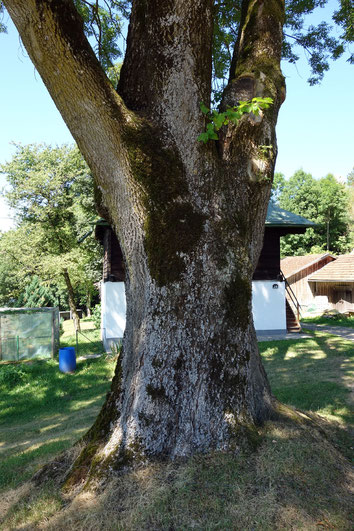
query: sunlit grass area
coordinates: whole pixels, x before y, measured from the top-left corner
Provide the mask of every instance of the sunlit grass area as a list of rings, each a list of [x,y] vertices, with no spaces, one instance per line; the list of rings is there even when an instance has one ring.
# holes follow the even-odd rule
[[[104,351],[100,335],[100,330],[96,328],[91,320],[81,320],[80,322],[81,332],[78,333],[78,348],[77,348],[75,328],[74,330],[73,320],[67,320],[62,323],[63,332],[60,337],[60,347],[72,346],[76,348],[77,352],[77,356],[86,356],[92,354],[102,354]]]
[[[1,388],[0,455],[5,457],[0,477],[4,477],[0,499],[0,512],[4,514],[3,529],[98,530],[250,530],[314,530],[325,529],[348,530],[353,528],[353,504],[350,487],[353,483],[348,459],[352,453],[350,386],[353,382],[354,343],[323,333],[309,333],[308,338],[260,343],[260,349],[274,394],[284,403],[301,409],[305,413],[296,417],[292,410],[282,409],[283,419],[270,422],[259,428],[256,444],[242,446],[233,454],[219,452],[170,463],[152,463],[109,480],[102,491],[94,492],[85,490],[79,494],[63,494],[58,487],[61,480],[56,478],[39,487],[23,482],[41,465],[72,444],[91,424],[103,399],[114,364],[112,360],[103,358],[79,362],[75,375],[60,375],[55,362],[44,363],[48,376],[40,378],[40,362],[30,365],[34,372],[19,378],[18,382]]]
[[[325,333],[317,332],[304,339],[260,343],[260,348],[265,368],[269,378],[273,393],[280,401],[298,408],[314,412],[329,417],[334,418],[344,425],[353,423],[353,418],[350,405],[350,393],[354,379],[354,343]]]
[[[108,391],[115,363],[113,359],[104,357],[79,361],[75,374],[64,374],[59,371],[57,360],[37,361],[12,365],[4,365],[0,367],[0,489],[13,487],[27,479],[43,464],[63,450],[69,447],[84,434],[93,422]]]
[[[308,323],[313,324],[317,324],[331,326],[339,326],[343,327],[354,328],[354,315],[350,316],[341,314],[328,314],[330,315],[312,316],[307,316],[302,318],[301,320],[304,324]]]

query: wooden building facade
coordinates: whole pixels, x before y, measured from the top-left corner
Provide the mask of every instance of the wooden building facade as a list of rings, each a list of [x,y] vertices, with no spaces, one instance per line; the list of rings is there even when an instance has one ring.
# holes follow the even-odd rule
[[[336,258],[329,253],[320,253],[322,254],[299,256],[293,256],[282,259],[280,264],[281,270],[284,276],[289,284],[300,304],[304,307],[308,306],[314,303],[315,294],[309,282],[310,276],[331,262]]]
[[[327,299],[329,308],[337,310],[341,312],[354,312],[354,254],[340,256],[335,260],[313,274],[309,278],[309,284],[315,299],[319,297]]]
[[[252,288],[253,292],[253,315],[255,327],[258,332],[269,331],[275,332],[298,331],[300,327],[298,316],[298,303],[292,296],[287,296],[287,290],[281,270],[280,262],[280,238],[288,234],[304,233],[308,227],[314,226],[314,223],[300,216],[287,211],[270,202],[268,208],[266,220],[263,246],[257,266],[253,276]]]
[[[264,242],[257,267],[254,273],[252,284],[252,298],[254,323],[257,331],[285,332],[290,325],[290,319],[294,318],[294,312],[290,318],[286,309],[286,290],[280,267],[280,237],[290,233],[304,233],[307,227],[315,225],[313,223],[300,216],[288,212],[270,202],[268,209],[265,227]],[[95,235],[104,247],[103,281],[101,287],[102,317],[102,338],[106,348],[112,342],[116,342],[121,337],[125,324],[125,302],[124,291],[125,269],[123,255],[119,243],[113,230],[105,220],[101,220],[96,224]],[[115,327],[115,322],[120,324]]]

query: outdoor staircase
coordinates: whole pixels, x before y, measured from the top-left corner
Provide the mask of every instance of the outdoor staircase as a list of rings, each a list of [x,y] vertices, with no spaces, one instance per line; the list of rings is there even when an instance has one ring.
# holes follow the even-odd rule
[[[296,332],[300,332],[301,330],[301,326],[292,308],[287,299],[286,300],[286,321],[287,331],[290,333]]]
[[[301,307],[298,300],[297,300],[296,296],[288,282],[282,271],[280,269],[280,274],[282,279],[285,283],[286,295],[286,321],[287,331],[291,333],[294,332],[301,332],[300,317],[300,313]]]

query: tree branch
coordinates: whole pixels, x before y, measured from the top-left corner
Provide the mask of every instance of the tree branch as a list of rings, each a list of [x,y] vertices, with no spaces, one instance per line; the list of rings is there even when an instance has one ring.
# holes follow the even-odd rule
[[[83,32],[83,22],[71,0],[54,1],[44,0],[40,2],[33,0],[6,0],[5,5],[19,32],[25,47],[55,103],[95,176],[99,178],[99,184],[103,189],[112,180],[112,176],[117,175],[117,149],[123,154],[120,158],[121,168],[118,172],[121,176],[129,173],[127,158],[124,154],[125,149],[122,140],[122,132],[126,123],[132,119],[122,100],[115,91],[108,80]],[[102,173],[101,156],[105,156],[106,162],[105,167],[109,170]]]
[[[251,135],[248,143],[243,143],[246,150],[245,156],[250,156],[262,166],[260,158],[256,153],[258,147],[272,145],[272,162],[267,170],[268,180],[272,175],[276,153],[276,142],[274,133],[270,134],[269,131],[274,131],[279,108],[285,97],[285,83],[280,67],[282,43],[282,29],[285,15],[284,0],[244,0],[242,4],[241,22],[231,65],[229,82],[224,92],[221,106],[222,110],[235,105],[242,100],[250,100],[255,97],[269,97],[273,99],[273,104],[264,114],[268,119],[263,119],[263,113],[256,120],[252,115],[240,121],[236,127],[230,125],[221,140],[220,145],[224,158],[231,162],[235,156],[239,156],[241,147],[239,142],[244,134]]]
[[[164,0],[134,0],[127,39],[127,51],[121,72],[118,90],[129,108],[135,110],[166,130],[170,132],[177,144],[182,146],[181,153],[185,152],[185,146],[196,145],[196,139],[203,126],[203,119],[199,109],[200,100],[208,103],[210,99],[212,38],[213,25],[212,0],[197,1],[191,0],[177,0],[173,2]],[[189,122],[188,131],[184,125]]]

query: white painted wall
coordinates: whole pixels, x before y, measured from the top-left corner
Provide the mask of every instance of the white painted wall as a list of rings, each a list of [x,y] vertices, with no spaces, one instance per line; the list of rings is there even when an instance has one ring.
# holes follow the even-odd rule
[[[285,283],[274,281],[252,281],[252,302],[254,323],[257,331],[266,330],[271,330],[286,331],[285,289]],[[126,309],[125,288],[123,282],[106,282],[101,284],[101,301],[102,313],[101,322],[102,338],[106,344],[106,340],[122,338],[124,332],[126,321]],[[279,287],[274,288],[275,284]]]
[[[285,282],[269,281],[252,281],[252,309],[255,328],[257,331],[266,330],[271,330],[286,331],[286,316],[285,293]]]
[[[101,325],[102,337],[103,339],[122,338],[126,323],[126,303],[124,282],[105,282],[101,284]]]

